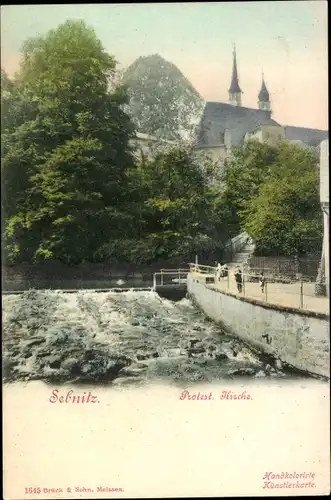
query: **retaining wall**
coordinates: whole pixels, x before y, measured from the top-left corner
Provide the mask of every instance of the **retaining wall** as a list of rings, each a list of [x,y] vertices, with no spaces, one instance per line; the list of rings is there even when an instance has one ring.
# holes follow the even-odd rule
[[[240,297],[231,293],[214,289],[211,284],[206,285],[206,276],[193,273],[189,273],[187,277],[187,287],[189,295],[198,306],[208,317],[221,325],[227,332],[236,336],[263,352],[274,356],[283,362],[300,370],[313,374],[330,378],[330,329],[329,316],[323,314],[270,304],[246,297]]]

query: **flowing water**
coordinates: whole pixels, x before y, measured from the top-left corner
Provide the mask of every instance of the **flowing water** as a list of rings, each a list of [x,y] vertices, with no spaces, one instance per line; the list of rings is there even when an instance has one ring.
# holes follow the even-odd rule
[[[62,383],[89,383],[121,385],[139,385],[159,380],[183,383],[212,381],[238,377],[278,377],[295,376],[279,369],[238,340],[225,334],[219,326],[209,321],[186,299],[176,302],[160,298],[154,291],[94,292],[89,290],[72,293],[30,290],[21,295],[8,295],[3,298],[3,312],[4,378],[6,382],[33,380]]]

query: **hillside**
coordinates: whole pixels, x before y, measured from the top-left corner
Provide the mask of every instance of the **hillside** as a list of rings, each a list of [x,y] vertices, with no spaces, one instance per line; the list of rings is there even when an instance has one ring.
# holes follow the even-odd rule
[[[193,132],[201,116],[205,102],[188,80],[175,65],[165,60],[160,55],[156,54],[138,58],[123,74],[123,82],[128,88],[130,100],[127,110],[139,131],[161,137],[168,140],[189,139]]]

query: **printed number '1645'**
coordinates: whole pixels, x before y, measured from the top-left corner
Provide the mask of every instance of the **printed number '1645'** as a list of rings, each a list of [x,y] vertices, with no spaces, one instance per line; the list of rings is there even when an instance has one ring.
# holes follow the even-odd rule
[[[32,494],[32,493],[37,494],[41,493],[41,488],[37,487],[39,488],[33,488],[31,487],[27,488],[26,486],[25,490],[25,494],[29,493]]]

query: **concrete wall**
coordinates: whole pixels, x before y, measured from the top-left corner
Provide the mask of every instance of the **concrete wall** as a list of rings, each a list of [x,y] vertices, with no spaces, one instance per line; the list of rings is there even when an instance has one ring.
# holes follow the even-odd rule
[[[249,238],[249,235],[245,232],[243,232],[233,238],[226,243],[224,247],[226,249],[231,249],[233,253],[239,252],[248,242]]]
[[[143,156],[151,161],[155,157],[157,153],[162,152],[166,152],[176,143],[172,141],[162,140],[154,136],[142,133],[137,132],[135,138],[130,140],[130,146],[133,147],[135,156],[140,160]]]
[[[279,142],[285,139],[285,132],[284,127],[272,125],[262,125],[256,130],[246,134],[245,140],[252,139],[257,140],[260,142],[265,142],[272,146],[276,146]]]
[[[330,353],[329,317],[325,315],[267,304],[257,300],[241,297],[225,292],[214,289],[212,285],[205,285],[205,277],[196,273],[190,273],[187,278],[188,293],[195,302],[209,318],[222,325],[226,331],[240,338],[261,351],[274,356],[284,362],[298,369],[314,374],[329,377],[330,373],[329,363]],[[261,336],[268,335],[267,339]]]
[[[204,154],[210,158],[213,162],[224,162],[225,158],[227,158],[227,151],[225,145],[219,145],[219,146],[200,148],[196,148],[197,150],[198,151]]]

